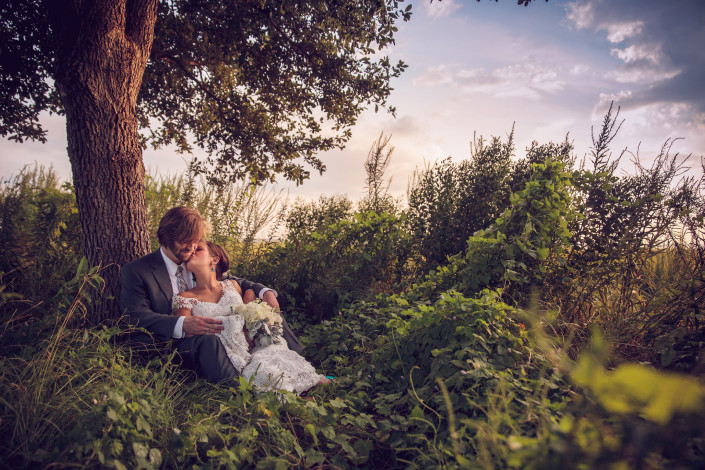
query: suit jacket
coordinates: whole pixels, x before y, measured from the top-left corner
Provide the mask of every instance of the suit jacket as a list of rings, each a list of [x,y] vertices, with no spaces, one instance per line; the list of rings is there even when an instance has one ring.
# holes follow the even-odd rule
[[[144,328],[151,332],[157,340],[164,341],[171,339],[178,317],[172,314],[172,301],[173,291],[168,272],[160,251],[160,249],[150,254],[124,265],[121,270],[122,287],[121,292],[121,308],[128,316],[132,325]],[[284,321],[284,337],[291,349],[300,352],[303,348]],[[257,298],[265,286],[245,279],[234,278],[240,285],[243,291],[253,289]]]

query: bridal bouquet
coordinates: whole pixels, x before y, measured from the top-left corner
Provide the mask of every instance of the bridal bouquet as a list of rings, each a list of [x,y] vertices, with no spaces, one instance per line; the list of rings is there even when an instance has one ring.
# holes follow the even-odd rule
[[[254,342],[256,346],[267,346],[273,343],[279,344],[282,340],[282,318],[277,311],[259,300],[246,304],[238,305],[230,308],[232,312],[243,316],[250,337]]]

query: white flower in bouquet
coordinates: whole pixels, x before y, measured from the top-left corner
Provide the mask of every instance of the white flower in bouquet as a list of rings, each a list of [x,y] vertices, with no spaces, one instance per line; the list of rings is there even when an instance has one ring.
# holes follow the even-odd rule
[[[258,300],[233,307],[234,312],[242,315],[246,323],[248,330],[255,322],[264,321],[270,325],[278,324],[282,324],[282,318],[277,311],[265,303]]]
[[[282,317],[276,310],[259,300],[248,303],[231,307],[232,312],[242,315],[245,321],[245,325],[250,336],[257,346],[267,346],[273,343],[280,343],[282,340]]]

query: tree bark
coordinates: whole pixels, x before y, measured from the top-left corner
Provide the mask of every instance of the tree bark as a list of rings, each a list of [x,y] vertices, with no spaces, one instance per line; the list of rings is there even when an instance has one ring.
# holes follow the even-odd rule
[[[71,164],[85,253],[90,265],[105,267],[101,273],[105,281],[104,301],[99,309],[92,309],[92,320],[99,321],[119,317],[120,266],[149,252],[149,238],[144,189],[145,172],[138,132],[136,101],[151,48],[157,9],[157,0],[83,0],[55,2],[48,0],[52,5],[55,34],[57,38],[56,84],[66,113],[68,152]]]

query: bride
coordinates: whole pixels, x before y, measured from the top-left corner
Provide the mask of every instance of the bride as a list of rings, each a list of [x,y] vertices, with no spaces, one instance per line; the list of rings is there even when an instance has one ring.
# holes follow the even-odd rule
[[[196,285],[193,289],[174,295],[173,300],[175,314],[181,316],[193,315],[214,318],[222,321],[223,330],[218,335],[232,364],[245,379],[253,378],[253,382],[259,389],[270,390],[283,389],[300,394],[319,384],[331,383],[324,375],[316,373],[315,368],[296,352],[289,349],[284,340],[273,341],[268,345],[254,346],[253,342],[248,336],[243,315],[235,313],[234,308],[243,304],[242,290],[238,284],[229,280],[223,280],[223,274],[229,270],[229,259],[223,248],[213,242],[199,242],[195,252],[187,262],[187,269],[196,276]]]

